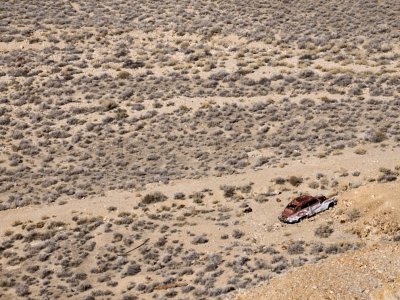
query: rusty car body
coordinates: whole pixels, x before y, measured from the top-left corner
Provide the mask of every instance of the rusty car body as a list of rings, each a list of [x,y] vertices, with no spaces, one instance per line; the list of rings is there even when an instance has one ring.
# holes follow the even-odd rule
[[[307,195],[303,195],[296,198],[289,203],[278,217],[279,220],[285,223],[295,223],[307,217],[310,217],[318,213],[326,210],[334,206],[337,202],[336,197],[332,197],[328,198],[322,195],[313,196]]]

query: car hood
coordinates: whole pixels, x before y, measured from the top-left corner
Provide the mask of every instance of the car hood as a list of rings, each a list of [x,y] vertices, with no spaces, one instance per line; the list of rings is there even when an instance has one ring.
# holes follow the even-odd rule
[[[281,212],[280,217],[285,218],[286,218],[294,214],[294,211],[290,209],[286,208]]]

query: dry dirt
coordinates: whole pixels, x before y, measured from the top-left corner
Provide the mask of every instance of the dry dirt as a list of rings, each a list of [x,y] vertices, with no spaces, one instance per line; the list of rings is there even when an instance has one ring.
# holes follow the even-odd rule
[[[317,280],[326,276],[325,271],[333,268],[336,281],[319,280],[324,289],[303,290],[311,297],[321,298],[332,284],[342,289],[332,295],[345,299],[391,296],[398,281],[395,270],[399,239],[398,188],[400,164],[400,1],[377,1],[190,1],[81,0],[73,1],[4,1],[0,4],[0,299],[222,299],[230,297],[282,298],[280,286],[295,285],[297,272]],[[304,193],[338,195],[338,206],[295,225],[281,224],[276,217],[291,198]],[[351,289],[340,273],[359,269],[358,262],[363,262],[367,271],[357,276],[359,289]],[[385,267],[389,274],[378,275]]]
[[[399,271],[400,265],[399,258],[400,248],[399,244],[391,244],[382,243],[369,246],[363,249],[340,255],[339,257],[332,257],[321,263],[314,265],[308,265],[280,277],[276,277],[270,280],[269,284],[255,288],[236,297],[237,300],[252,299],[360,299],[400,299],[400,293],[399,289],[400,283],[400,276]]]
[[[398,232],[400,227],[400,185],[396,183],[381,185],[370,185],[341,195],[342,203],[337,205],[343,209],[359,208],[363,213],[361,217],[353,223],[349,224],[345,230],[355,232],[365,240],[368,245],[361,249],[330,258],[314,265],[308,265],[274,278],[268,283],[247,292],[243,292],[234,299],[240,300],[245,299],[400,299],[400,244],[391,242],[382,238],[385,233]]]
[[[324,159],[310,158],[279,167],[226,176],[172,181],[168,184],[148,184],[145,191],[109,191],[105,195],[8,210],[0,212],[1,221],[2,247],[1,273],[4,299],[14,299],[15,292],[23,295],[27,285],[31,297],[36,298],[46,293],[48,298],[63,298],[64,294],[77,299],[91,295],[104,299],[120,295],[149,299],[155,296],[177,294],[187,298],[220,297],[227,293],[234,294],[294,268],[300,269],[288,274],[288,281],[282,286],[295,285],[290,276],[299,272],[316,273],[316,281],[329,269],[329,284],[321,284],[325,289],[309,292],[316,299],[332,285],[338,287],[345,299],[359,292],[364,296],[380,288],[390,288],[392,277],[397,276],[399,219],[399,185],[397,181],[388,183],[369,183],[354,187],[354,175],[341,176],[350,162],[360,166],[359,171],[367,178],[379,177],[376,168],[390,167],[399,157],[396,152],[383,154],[378,149],[369,149],[367,157],[344,151],[339,162],[334,155]],[[339,202],[336,207],[298,224],[288,225],[279,223],[276,217],[288,199],[300,191],[305,192],[338,193]],[[305,187],[293,189],[289,183],[277,184],[272,182],[277,175],[286,177],[301,168],[304,178],[310,177],[322,168],[327,171],[327,165],[338,171],[324,175],[338,179],[338,187],[318,191]],[[342,277],[332,271],[331,265],[341,261],[340,267],[352,269],[357,260],[352,258],[357,257],[365,263],[358,291],[339,284]],[[261,299],[281,299],[283,295],[278,284],[276,291],[268,286],[238,297]],[[168,198],[159,203],[143,205],[143,196],[158,191]],[[232,197],[225,197],[220,187],[234,182],[238,188]],[[332,231],[328,238],[315,234],[317,229],[328,224]],[[131,264],[140,265],[139,272],[126,276],[127,267]],[[376,268],[388,271],[373,282]],[[186,195],[185,200],[174,200],[174,194],[179,191]],[[376,261],[369,249],[390,254],[380,255]],[[270,281],[272,286],[285,279],[284,275]],[[240,191],[239,187],[248,185],[251,180],[251,191]],[[263,202],[257,202],[259,195],[265,195]],[[202,242],[194,242],[200,237],[206,237]],[[204,291],[203,286],[210,287],[209,291]],[[245,209],[250,207],[252,211],[245,213]],[[296,298],[296,288],[291,296]]]

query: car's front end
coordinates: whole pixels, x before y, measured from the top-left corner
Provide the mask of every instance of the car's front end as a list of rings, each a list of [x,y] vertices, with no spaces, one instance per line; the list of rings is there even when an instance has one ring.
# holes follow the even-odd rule
[[[292,217],[295,212],[291,209],[289,208],[285,208],[282,212],[278,217],[278,218],[281,222],[288,223],[292,223],[291,220],[291,215]]]
[[[281,214],[278,216],[278,219],[282,222],[286,223],[287,218],[285,217]]]

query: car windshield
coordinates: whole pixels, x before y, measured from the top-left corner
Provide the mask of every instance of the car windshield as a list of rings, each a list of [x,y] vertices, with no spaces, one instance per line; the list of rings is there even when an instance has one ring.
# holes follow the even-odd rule
[[[298,207],[297,206],[291,203],[289,204],[288,204],[286,208],[293,210],[294,210]]]

